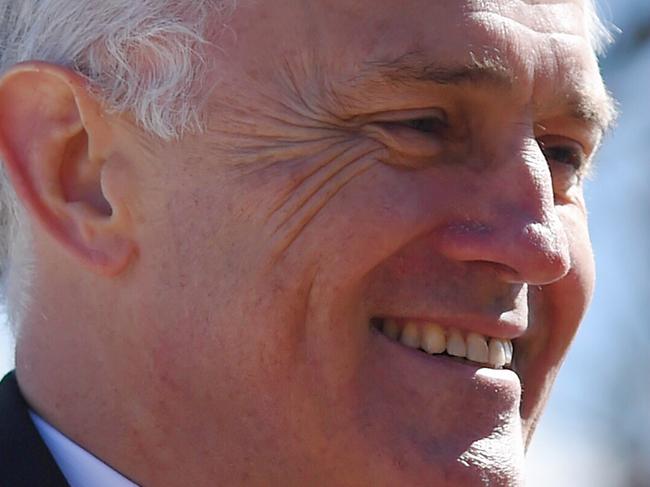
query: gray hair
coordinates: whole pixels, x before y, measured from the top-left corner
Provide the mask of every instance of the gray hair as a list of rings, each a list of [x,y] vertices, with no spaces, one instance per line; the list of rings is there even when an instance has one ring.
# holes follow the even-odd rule
[[[17,63],[28,61],[44,61],[68,67],[86,77],[107,108],[115,112],[130,112],[145,131],[168,141],[202,128],[201,102],[211,88],[203,83],[210,67],[206,61],[205,50],[209,46],[208,35],[215,27],[209,23],[226,19],[235,4],[235,0],[0,0],[0,76]],[[3,166],[0,170],[0,272],[6,270],[17,225],[19,207]]]
[[[18,62],[39,60],[69,67],[86,77],[105,103],[106,107],[116,112],[130,112],[144,130],[163,139],[170,140],[202,129],[201,99],[209,88],[202,82],[209,69],[204,50],[208,43],[207,30],[215,19],[223,18],[236,6],[234,0],[0,0],[0,76]],[[16,198],[2,168],[0,174],[0,273],[7,267],[18,220]],[[590,38],[595,51],[601,53],[611,40],[611,35],[599,19],[593,0],[587,0]]]

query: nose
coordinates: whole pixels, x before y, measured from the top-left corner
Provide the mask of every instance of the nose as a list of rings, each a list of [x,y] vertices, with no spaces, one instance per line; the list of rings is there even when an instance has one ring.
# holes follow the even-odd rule
[[[463,209],[445,228],[442,240],[442,251],[448,257],[459,261],[492,263],[506,281],[545,286],[566,276],[570,268],[569,245],[565,229],[558,215],[554,199],[552,180],[547,162],[535,140],[526,140],[512,155],[500,154],[497,161],[489,161],[472,173],[476,183],[469,185],[473,194],[466,194],[459,206]]]

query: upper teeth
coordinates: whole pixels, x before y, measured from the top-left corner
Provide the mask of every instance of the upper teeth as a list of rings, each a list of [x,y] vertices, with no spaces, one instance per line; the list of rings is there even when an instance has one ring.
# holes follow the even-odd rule
[[[499,368],[510,365],[513,357],[513,346],[511,340],[486,337],[477,333],[470,333],[465,336],[459,330],[451,328],[445,329],[437,324],[410,320],[403,322],[389,318],[381,321],[377,328],[385,335],[393,340],[399,341],[404,345],[411,348],[420,349],[430,354],[439,354],[446,353],[452,356],[465,358],[471,361]]]

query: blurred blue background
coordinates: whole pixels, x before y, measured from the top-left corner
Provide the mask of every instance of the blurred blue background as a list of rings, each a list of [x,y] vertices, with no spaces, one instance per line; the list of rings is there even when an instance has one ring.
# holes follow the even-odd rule
[[[545,415],[540,424],[529,455],[529,487],[650,487],[650,321],[645,315],[645,306],[650,300],[650,131],[650,0],[612,0],[609,4],[601,3],[603,19],[621,29],[603,61],[603,73],[611,91],[619,101],[622,114],[617,128],[604,142],[592,180],[587,183],[587,198],[590,209],[591,231],[598,269],[598,283],[593,304],[559,376]],[[0,326],[0,373],[12,368],[11,344],[6,327]]]

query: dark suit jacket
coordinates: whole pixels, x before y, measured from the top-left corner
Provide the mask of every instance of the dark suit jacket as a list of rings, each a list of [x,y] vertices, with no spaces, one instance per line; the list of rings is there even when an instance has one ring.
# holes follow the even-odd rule
[[[5,376],[0,385],[0,487],[70,487],[35,427],[28,413],[28,406],[19,389],[14,372]]]

